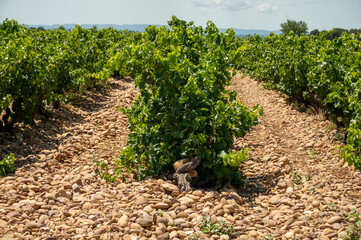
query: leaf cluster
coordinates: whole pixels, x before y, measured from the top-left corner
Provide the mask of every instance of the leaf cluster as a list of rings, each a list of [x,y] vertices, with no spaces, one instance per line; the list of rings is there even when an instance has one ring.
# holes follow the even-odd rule
[[[1,177],[5,177],[7,174],[11,173],[15,173],[15,168],[14,164],[16,159],[15,158],[14,154],[8,154],[10,155],[6,155],[2,161],[0,161],[0,175]]]
[[[130,131],[126,148],[122,151],[117,162],[118,168],[125,167],[130,171],[136,169],[138,173],[138,179],[142,180],[148,176],[159,176],[164,175],[169,171],[173,171],[173,163],[181,159],[197,157],[201,159],[201,163],[196,169],[204,182],[213,182],[220,179],[240,184],[241,176],[238,170],[239,165],[247,158],[247,151],[233,152],[229,151],[233,146],[233,137],[243,137],[251,127],[258,123],[257,112],[261,109],[257,106],[251,112],[241,102],[236,100],[236,92],[229,91],[225,87],[230,84],[233,63],[231,50],[235,42],[235,35],[232,30],[222,34],[213,23],[208,22],[206,29],[173,17],[168,27],[159,27],[151,26],[147,28],[141,39],[137,42],[125,47],[123,51],[115,55],[109,62],[109,69],[122,69],[122,74],[131,76],[136,79],[135,83],[141,94],[131,108],[122,111],[129,115],[128,124]],[[119,64],[122,66],[110,66]]]
[[[60,101],[68,101],[75,95],[93,87],[101,81],[95,74],[101,71],[109,58],[123,46],[123,39],[131,39],[132,33],[117,31],[111,28],[99,30],[95,27],[91,29],[85,29],[78,26],[70,32],[61,27],[55,30],[38,31],[18,24],[15,20],[6,20],[0,26],[0,113],[6,112],[0,121],[0,130],[8,129],[18,122],[33,123],[35,114],[43,112],[46,105],[58,106]]]
[[[211,235],[229,235],[235,232],[233,226],[228,226],[226,222],[224,221],[217,221],[216,223],[212,223],[210,219],[210,216],[204,216],[201,223],[200,228],[203,233]]]
[[[326,39],[328,32],[315,36],[296,36],[292,33],[288,35],[278,35],[272,34],[262,39],[258,36],[237,39],[238,50],[235,57],[238,68],[247,74],[264,82],[265,87],[279,90],[299,101],[313,106],[326,112],[326,116],[340,127],[347,129],[347,146],[341,148],[342,157],[350,164],[354,164],[357,168],[361,169],[361,53],[361,34],[349,34],[345,33],[331,41]]]

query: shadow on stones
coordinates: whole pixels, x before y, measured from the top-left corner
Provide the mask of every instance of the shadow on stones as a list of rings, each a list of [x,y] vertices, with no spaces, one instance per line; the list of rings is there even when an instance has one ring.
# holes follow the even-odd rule
[[[269,195],[272,188],[273,190],[275,186],[276,186],[279,180],[279,177],[280,173],[270,173],[272,174],[262,175],[256,175],[252,177],[246,178],[244,182],[244,186],[238,189],[238,193],[249,205],[253,206],[256,198],[262,195]]]
[[[70,105],[76,107],[73,109],[67,105],[62,104],[59,110],[55,110],[51,107],[47,107],[45,114],[36,116],[34,125],[28,125],[21,123],[15,125],[13,129],[8,132],[0,132],[0,161],[8,154],[13,153],[16,158],[15,165],[16,169],[27,165],[31,165],[37,162],[45,162],[50,159],[55,157],[55,154],[58,150],[60,144],[67,138],[72,137],[72,133],[67,133],[66,127],[79,125],[84,123],[86,116],[92,113],[101,111],[105,108],[110,96],[109,90],[104,86],[95,91],[90,91],[71,102]],[[132,81],[129,79],[117,79],[117,81],[109,84],[112,89],[127,89],[122,83]]]

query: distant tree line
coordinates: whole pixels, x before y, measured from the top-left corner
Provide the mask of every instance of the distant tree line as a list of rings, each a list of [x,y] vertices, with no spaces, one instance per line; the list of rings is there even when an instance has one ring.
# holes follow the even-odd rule
[[[32,27],[29,28],[32,29],[37,29],[39,31],[45,31],[46,29],[44,27],[40,26],[38,28]]]
[[[280,24],[282,33],[284,34],[288,34],[292,31],[295,35],[300,36],[303,34],[308,34],[307,29],[308,31],[308,27],[306,22],[302,21],[297,21],[289,19],[287,19],[287,21]],[[340,28],[334,28],[334,29],[330,31],[325,31],[327,30],[320,31],[317,29],[312,30],[309,34],[310,35],[318,36],[318,35],[326,33],[325,37],[329,40],[333,40],[335,38],[340,37],[343,33],[354,34],[361,33],[361,28],[359,29],[352,29],[348,30]]]
[[[361,28],[359,29],[350,29],[350,30],[339,28],[334,28],[333,30],[329,31],[324,30],[320,32],[318,29],[315,29],[310,32],[310,36],[311,35],[317,36],[326,32],[327,32],[326,37],[326,39],[330,40],[334,40],[333,39],[341,36],[343,32],[344,33],[353,34],[361,33]]]

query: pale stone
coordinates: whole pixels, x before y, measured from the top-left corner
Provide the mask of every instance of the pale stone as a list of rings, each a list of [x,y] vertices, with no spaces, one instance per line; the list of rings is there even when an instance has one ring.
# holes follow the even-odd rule
[[[129,219],[127,215],[123,215],[118,221],[118,225],[123,228],[124,226],[125,228],[128,224]]]
[[[162,187],[167,191],[171,192],[175,191],[179,191],[179,189],[176,185],[168,183],[163,183],[165,184],[161,184],[161,188]]]
[[[148,203],[147,199],[145,199],[145,198],[141,196],[142,197],[138,197],[135,201],[134,204],[139,205],[143,205]]]
[[[88,210],[92,208],[93,207],[92,203],[87,202],[83,204],[82,209],[84,210]]]
[[[335,217],[331,217],[327,222],[327,223],[333,225],[331,224],[338,223],[339,223],[343,221],[343,218],[339,216],[333,216]]]
[[[169,204],[163,202],[159,202],[155,204],[155,208],[158,209],[165,209],[169,208]]]
[[[180,204],[183,205],[187,206],[188,207],[192,206],[195,202],[194,200],[188,197],[181,197],[179,200]]]
[[[288,232],[285,234],[285,236],[288,240],[289,239],[293,238],[294,234],[294,232],[292,231]]]

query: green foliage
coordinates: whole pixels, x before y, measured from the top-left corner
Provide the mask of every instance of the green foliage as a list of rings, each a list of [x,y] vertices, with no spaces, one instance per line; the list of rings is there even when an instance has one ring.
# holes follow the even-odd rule
[[[203,239],[200,237],[200,233],[198,232],[194,233],[193,233],[190,238],[190,239],[195,240],[199,240]]]
[[[300,174],[298,172],[294,172],[293,175],[293,181],[296,185],[300,185],[301,183],[302,178]]]
[[[109,169],[108,164],[101,161],[97,161],[96,164],[97,167],[96,168],[94,171],[94,172],[102,177],[107,183],[112,182],[113,184],[116,180],[116,176],[109,173]]]
[[[265,236],[265,238],[260,239],[262,240],[273,240],[274,238],[272,234],[269,234]]]
[[[224,221],[217,221],[216,223],[212,223],[210,219],[210,215],[202,217],[202,221],[200,227],[201,231],[206,234],[213,235],[229,235],[235,232],[233,226],[228,226],[226,222]]]
[[[347,145],[341,148],[341,154],[345,161],[361,170],[361,52],[361,34],[349,34],[345,33],[331,41],[327,39],[328,32],[324,32],[317,36],[312,36],[278,35],[272,34],[262,39],[258,35],[245,38],[238,38],[236,43],[238,47],[234,59],[238,66],[243,72],[264,82],[265,87],[282,91],[296,100],[324,110],[329,119],[338,126],[347,129]]]
[[[110,173],[109,170],[108,164],[102,161],[96,159],[97,154],[95,153],[90,154],[90,155],[93,159],[91,160],[96,163],[96,167],[94,171],[97,174],[102,178],[108,183],[114,183],[116,180],[116,175]]]
[[[0,161],[0,176],[4,177],[8,174],[11,173],[15,173],[15,168],[14,164],[16,159],[15,158],[14,154],[8,154],[10,155],[6,155],[2,161]]]
[[[292,32],[298,36],[301,36],[301,34],[306,34],[308,29],[307,24],[306,22],[302,21],[297,21],[289,19],[287,19],[287,21],[283,23],[280,24],[282,32],[287,35],[291,33]]]
[[[69,32],[62,28],[55,30],[38,31],[34,29],[30,29],[20,25],[15,21],[6,19],[0,26],[0,114],[6,112],[0,122],[0,131],[11,128],[17,122],[33,123],[35,114],[43,112],[44,106],[53,104],[57,105],[61,101],[69,101],[75,94],[83,92],[102,81],[96,74],[102,70],[107,60],[123,46],[123,40],[132,35],[127,32],[117,31],[111,28],[98,30],[94,28],[86,30],[78,26]]]
[[[168,171],[173,171],[173,163],[181,159],[197,157],[202,161],[196,170],[205,182],[211,182],[221,179],[240,185],[242,178],[238,170],[239,165],[247,158],[247,151],[243,150],[237,153],[229,151],[233,146],[233,137],[243,137],[251,127],[258,123],[257,115],[263,111],[258,105],[250,111],[241,102],[236,100],[236,92],[228,91],[225,87],[229,85],[232,77],[231,72],[235,35],[232,30],[222,34],[213,23],[208,22],[206,29],[194,26],[192,22],[188,23],[173,17],[169,23],[169,27],[161,27],[149,26],[138,42],[125,47],[123,51],[116,54],[108,63],[108,69],[104,72],[105,76],[109,75],[114,70],[119,69],[122,75],[129,75],[136,79],[135,85],[140,90],[141,94],[131,108],[121,110],[129,115],[128,124],[130,131],[126,148],[121,152],[120,157],[116,162],[118,169],[125,167],[130,171],[136,169],[138,173],[138,179],[142,180],[149,176],[165,175]]]
[[[344,212],[344,217],[347,219],[353,219],[353,221],[351,225],[347,230],[347,234],[349,234],[343,239],[348,240],[359,240],[361,237],[361,216],[356,209],[353,209],[353,211],[351,214],[345,213]]]
[[[328,204],[327,211],[330,211],[338,213],[339,211],[337,205],[333,203],[328,203],[327,206]]]

